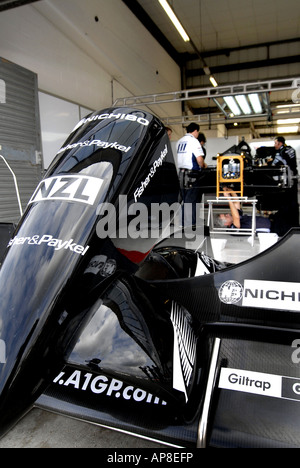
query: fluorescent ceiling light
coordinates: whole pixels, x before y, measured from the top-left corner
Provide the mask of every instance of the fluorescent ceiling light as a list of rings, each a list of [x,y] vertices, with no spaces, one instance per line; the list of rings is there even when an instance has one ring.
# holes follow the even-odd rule
[[[279,127],[277,128],[277,132],[278,134],[287,133],[298,133],[298,126],[289,126],[285,127]]]
[[[283,105],[277,105],[276,108],[280,108],[293,107],[299,107],[300,104],[285,104]]]
[[[252,112],[248,103],[245,95],[237,95],[236,98],[237,101],[244,114],[251,114]]]
[[[248,96],[251,103],[251,105],[255,113],[262,113],[262,107],[259,98],[258,94],[254,93],[256,94],[249,94],[249,96]]]
[[[282,125],[291,124],[298,124],[300,123],[300,119],[298,118],[294,118],[296,119],[283,119],[277,120],[277,124],[279,125],[284,124]]]
[[[215,87],[219,86],[218,85],[218,84],[214,77],[211,75],[209,79],[210,79],[211,84]]]
[[[174,12],[167,1],[168,0],[159,0],[159,2],[167,14],[181,36],[185,42],[191,41],[190,40],[190,39]]]
[[[225,99],[224,100],[234,115],[241,115],[241,111],[237,104],[235,100],[232,96],[227,96],[223,98]]]

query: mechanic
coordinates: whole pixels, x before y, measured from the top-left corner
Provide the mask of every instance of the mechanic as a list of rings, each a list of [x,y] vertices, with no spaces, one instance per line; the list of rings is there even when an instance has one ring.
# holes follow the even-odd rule
[[[227,187],[223,187],[224,197],[229,199],[229,205],[231,213],[222,214],[218,215],[217,224],[221,227],[225,227],[241,229],[251,229],[252,225],[252,216],[244,215],[241,209],[240,200],[234,200],[233,198],[238,198],[238,195],[234,191]],[[272,232],[276,232],[272,228],[271,220],[262,216],[256,216],[256,232],[263,232],[267,233]],[[232,198],[231,202],[230,198]]]
[[[299,214],[298,191],[298,176],[296,152],[292,147],[286,144],[285,138],[281,136],[277,136],[275,139],[274,145],[276,153],[273,159],[269,164],[275,167],[288,166],[291,170],[293,181],[292,187],[286,190],[282,196],[278,207],[278,211],[273,219],[277,221],[277,218],[280,217],[283,234],[291,228],[299,226]]]
[[[176,146],[177,154],[177,160],[179,171],[179,176],[181,181],[185,181],[186,177],[185,176],[187,172],[193,170],[200,171],[207,167],[207,166],[204,160],[205,156],[201,145],[198,139],[200,127],[197,123],[190,123],[187,128],[187,134],[178,141]],[[201,190],[196,180],[192,184],[191,188],[187,188],[185,182],[181,183],[181,187],[183,204],[182,221],[183,225],[196,225],[196,204],[201,202]],[[190,204],[186,208],[185,204]]]
[[[205,158],[207,153],[206,150],[205,146],[206,142],[206,138],[204,134],[203,133],[199,133],[198,140],[200,143],[204,154],[204,158]]]
[[[284,137],[279,136],[275,138],[274,146],[276,151],[274,158],[271,163],[272,166],[279,167],[284,165],[289,166],[294,176],[298,175],[296,153],[294,149],[290,146],[286,145]]]

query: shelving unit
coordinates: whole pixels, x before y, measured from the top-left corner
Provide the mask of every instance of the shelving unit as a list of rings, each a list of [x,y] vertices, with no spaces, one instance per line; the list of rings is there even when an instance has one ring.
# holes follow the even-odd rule
[[[251,236],[251,244],[254,245],[254,242],[256,230],[256,209],[257,199],[248,199],[248,197],[244,197],[244,157],[240,155],[227,155],[225,156],[219,156],[217,160],[217,172],[216,195],[216,199],[212,200],[208,200],[209,209],[208,212],[208,224],[211,234],[217,234],[246,235]],[[229,201],[238,201],[242,204],[244,203],[252,205],[252,225],[250,229],[224,228],[215,228],[213,220],[213,206],[218,204],[229,203]],[[234,190],[237,196],[228,198],[225,195],[222,185],[231,185],[235,184]]]

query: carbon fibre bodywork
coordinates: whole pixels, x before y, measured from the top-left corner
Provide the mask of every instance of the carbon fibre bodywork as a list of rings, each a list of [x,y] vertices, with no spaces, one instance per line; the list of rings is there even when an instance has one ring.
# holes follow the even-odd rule
[[[184,247],[176,236],[160,243],[163,237],[139,236],[132,240],[121,231],[131,225],[137,204],[149,207],[156,203],[170,206],[180,200],[180,190],[174,159],[165,129],[157,118],[146,112],[121,108],[103,110],[84,119],[77,125],[33,195],[22,219],[9,243],[0,272],[0,293],[1,343],[6,347],[0,365],[0,428],[3,435],[34,405],[81,419],[181,447],[300,447],[300,369],[298,347],[299,328],[300,278],[299,229],[295,229],[269,250],[245,262],[235,265],[224,264],[213,260],[209,237],[201,234],[201,248],[197,251]],[[124,214],[121,195],[133,210]],[[112,208],[118,208],[117,226],[110,224],[114,213]],[[108,225],[115,227],[107,236],[102,235]]]

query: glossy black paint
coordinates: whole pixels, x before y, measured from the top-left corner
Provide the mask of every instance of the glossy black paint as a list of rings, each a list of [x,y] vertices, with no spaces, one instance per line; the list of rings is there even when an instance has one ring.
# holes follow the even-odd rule
[[[299,242],[300,230],[296,228],[271,249],[248,261],[237,265],[223,264],[211,258],[210,240],[206,238],[200,254],[188,249],[175,237],[159,243],[160,238],[138,237],[133,241],[120,235],[101,238],[99,224],[106,215],[102,210],[104,201],[119,209],[120,195],[127,196],[129,204],[173,203],[179,200],[178,178],[168,138],[163,126],[156,118],[145,112],[124,108],[103,110],[88,117],[78,124],[58,155],[33,197],[9,245],[0,273],[0,338],[6,347],[6,362],[0,363],[0,430],[3,435],[33,404],[69,415],[173,444],[189,447],[197,447],[198,424],[202,414],[214,341],[219,337],[221,345],[214,373],[215,383],[210,399],[207,447],[299,446],[299,402],[223,389],[219,385],[221,369],[228,368],[285,376],[300,380],[300,366],[291,361],[291,344],[299,334],[300,270]],[[241,292],[249,289],[252,281],[251,302],[245,303]],[[265,304],[258,301],[265,295],[269,295]],[[286,283],[296,291],[285,291]]]
[[[215,372],[215,385],[211,397],[207,439],[207,447],[299,447],[300,402],[295,393],[295,401],[218,388],[221,369],[231,368],[261,373],[267,380],[270,375],[290,377],[300,383],[300,365],[292,361],[292,344],[299,336],[299,310],[289,310],[289,306],[268,308],[243,305],[242,300],[231,304],[220,301],[221,286],[228,281],[236,281],[245,287],[247,280],[254,280],[258,289],[264,280],[273,283],[271,296],[275,300],[274,288],[285,283],[294,284],[297,291],[299,283],[299,260],[298,250],[300,230],[295,230],[271,249],[248,261],[238,265],[223,265],[206,257],[206,265],[210,261],[208,274],[195,278],[195,253],[181,248],[156,248],[134,276],[119,278],[102,297],[104,301],[79,339],[62,374],[45,393],[38,403],[41,407],[51,409],[59,407],[64,413],[176,445],[196,448],[198,423],[202,413],[213,343],[216,337],[222,340]],[[173,301],[190,313],[192,327],[197,337],[197,349],[193,378],[187,391],[188,401],[183,398],[184,394],[174,389],[172,379],[175,371],[173,365],[174,333],[170,328],[170,312]],[[101,386],[92,388],[91,382],[101,382]],[[138,359],[145,359],[146,366],[140,366]],[[292,298],[299,302],[299,293]],[[161,257],[160,270],[158,275],[159,256]],[[131,352],[131,359],[127,359],[127,352]],[[156,395],[157,403],[153,399],[150,395]],[[190,268],[184,268],[186,261]],[[257,299],[262,294],[258,290]]]
[[[101,217],[98,210],[101,203],[106,201],[118,207],[118,195],[125,194],[132,203],[136,189],[145,178],[154,162],[165,152],[161,172],[144,191],[143,195],[160,200],[177,201],[179,188],[173,159],[167,135],[162,124],[150,114],[132,109],[107,109],[83,119],[76,127],[51,166],[32,198],[8,248],[0,273],[0,316],[1,330],[0,337],[6,348],[6,362],[0,366],[0,430],[3,434],[27,410],[60,370],[77,337],[81,325],[94,311],[95,305],[113,278],[123,271],[135,272],[139,262],[153,246],[153,238],[147,246],[136,241],[133,254],[129,249],[121,249],[108,238],[100,239],[97,232],[97,223]],[[101,255],[111,262],[108,266],[109,273],[103,276],[95,274],[91,282],[85,272],[94,255]],[[167,168],[168,180],[160,176]]]

